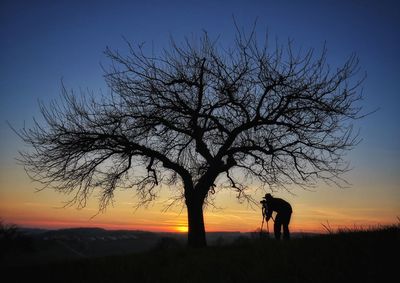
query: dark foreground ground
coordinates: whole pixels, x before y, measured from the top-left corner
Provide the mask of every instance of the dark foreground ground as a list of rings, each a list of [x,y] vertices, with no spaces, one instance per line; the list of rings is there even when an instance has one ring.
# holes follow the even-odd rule
[[[49,263],[33,263],[21,265],[8,265],[3,253],[1,269],[2,282],[162,282],[399,282],[400,225],[366,231],[355,231],[295,239],[283,242],[268,239],[258,240],[247,238],[240,238],[230,244],[195,250],[177,246],[161,245],[150,251],[122,255],[63,260]]]

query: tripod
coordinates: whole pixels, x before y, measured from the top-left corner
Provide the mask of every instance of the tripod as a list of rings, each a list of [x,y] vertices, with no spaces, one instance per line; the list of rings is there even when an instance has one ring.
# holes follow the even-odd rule
[[[262,217],[262,222],[260,230],[260,238],[262,238],[263,228],[265,216],[265,212],[263,208]],[[269,221],[266,221],[267,225],[267,237],[269,237]],[[271,215],[271,219],[274,221],[275,221],[273,217]]]

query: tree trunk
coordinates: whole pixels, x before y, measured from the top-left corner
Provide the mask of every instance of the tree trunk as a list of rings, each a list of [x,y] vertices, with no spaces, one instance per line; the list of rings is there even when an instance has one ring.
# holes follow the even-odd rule
[[[188,246],[195,248],[201,248],[207,246],[205,229],[203,215],[203,199],[201,197],[188,199],[186,201],[188,216]]]

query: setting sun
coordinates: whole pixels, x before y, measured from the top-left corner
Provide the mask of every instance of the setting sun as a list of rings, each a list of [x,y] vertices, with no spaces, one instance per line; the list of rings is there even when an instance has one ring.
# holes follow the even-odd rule
[[[177,226],[176,229],[177,232],[186,233],[188,232],[188,227],[184,225],[179,225],[181,226]]]

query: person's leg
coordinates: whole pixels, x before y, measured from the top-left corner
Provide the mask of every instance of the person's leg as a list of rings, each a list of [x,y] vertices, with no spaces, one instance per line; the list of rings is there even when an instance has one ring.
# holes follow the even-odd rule
[[[289,214],[284,215],[284,217],[282,217],[283,231],[283,239],[288,240],[290,239],[289,224],[291,216],[291,213],[287,213]]]
[[[274,224],[274,230],[275,238],[278,240],[280,240],[281,236],[281,224],[282,226],[281,217],[279,213],[276,216]]]

